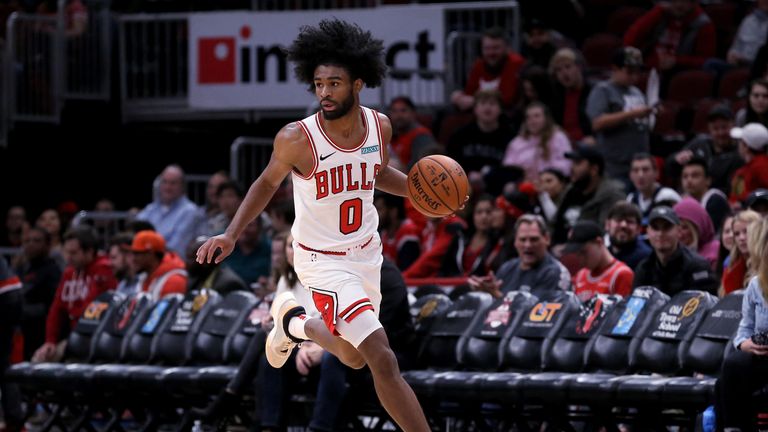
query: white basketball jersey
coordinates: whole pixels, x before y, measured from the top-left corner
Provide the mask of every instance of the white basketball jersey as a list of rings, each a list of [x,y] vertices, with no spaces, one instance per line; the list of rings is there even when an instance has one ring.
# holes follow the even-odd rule
[[[314,163],[313,169],[305,176],[294,170],[292,175],[295,210],[295,219],[292,229],[294,240],[302,245],[320,251],[340,251],[360,245],[368,241],[378,232],[378,214],[373,202],[375,178],[381,168],[382,152],[381,126],[377,112],[365,107],[360,107],[365,130],[362,141],[352,149],[345,149],[335,144],[323,129],[319,112],[297,123],[307,136]]]

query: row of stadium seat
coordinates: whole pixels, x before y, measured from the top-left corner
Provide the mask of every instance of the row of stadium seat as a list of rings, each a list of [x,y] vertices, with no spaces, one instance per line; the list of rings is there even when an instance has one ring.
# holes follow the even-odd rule
[[[564,293],[545,302],[527,293],[512,292],[494,301],[483,293],[470,293],[453,302],[440,294],[421,299],[416,309],[441,311],[432,315],[432,322],[420,325],[425,337],[419,355],[420,363],[431,368],[404,372],[405,378],[427,405],[444,406],[453,403],[498,404],[503,415],[518,415],[528,407],[545,406],[544,416],[550,420],[555,412],[567,414],[569,407],[577,409],[588,407],[591,413],[625,411],[627,407],[641,414],[679,408],[689,420],[714,401],[714,386],[725,355],[729,350],[741,317],[742,292],[733,293],[720,300],[702,291],[684,291],[671,298],[652,286],[635,289],[630,297],[599,296],[582,305],[573,293]],[[662,421],[658,415],[637,419],[643,421]]]

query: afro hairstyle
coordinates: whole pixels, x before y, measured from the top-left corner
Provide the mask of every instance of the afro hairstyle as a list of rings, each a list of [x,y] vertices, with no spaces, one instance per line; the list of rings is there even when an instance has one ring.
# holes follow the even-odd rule
[[[383,59],[384,46],[380,39],[375,39],[369,31],[364,31],[358,25],[335,19],[323,20],[316,26],[302,26],[299,34],[287,51],[288,59],[295,64],[294,71],[296,76],[299,81],[309,84],[309,92],[314,91],[314,77],[315,69],[320,65],[334,65],[342,67],[348,71],[352,79],[361,79],[367,87],[374,88],[380,85],[385,75],[386,69]]]

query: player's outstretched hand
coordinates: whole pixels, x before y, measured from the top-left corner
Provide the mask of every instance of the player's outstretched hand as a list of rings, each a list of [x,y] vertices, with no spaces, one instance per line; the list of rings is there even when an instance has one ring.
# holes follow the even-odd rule
[[[225,234],[221,234],[210,238],[199,248],[196,255],[196,259],[199,264],[209,263],[213,262],[217,264],[224,260],[228,256],[232,253],[235,244],[235,240]],[[217,249],[221,251],[221,254],[216,254]]]

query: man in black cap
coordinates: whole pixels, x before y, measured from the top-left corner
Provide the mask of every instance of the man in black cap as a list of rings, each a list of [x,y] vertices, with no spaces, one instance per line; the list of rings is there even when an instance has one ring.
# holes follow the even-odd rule
[[[671,207],[659,206],[654,209],[649,217],[648,237],[654,252],[639,264],[635,271],[634,287],[651,285],[671,296],[688,289],[706,291],[716,295],[718,281],[711,270],[709,263],[705,259],[679,244],[680,219]]]
[[[574,288],[576,294],[583,303],[598,294],[617,294],[627,297],[631,292],[634,273],[626,264],[616,259],[610,252],[605,244],[605,233],[599,224],[592,221],[578,221],[569,234],[568,242],[564,249],[564,253],[577,253],[582,267],[576,274],[574,278]]]
[[[631,47],[623,47],[614,54],[612,71],[609,79],[596,84],[588,98],[586,110],[592,122],[592,126],[597,142],[597,148],[605,159],[607,176],[620,179],[629,185],[629,168],[632,156],[637,153],[648,153],[650,149],[650,135],[648,117],[653,113],[653,107],[648,106],[643,93],[635,86],[643,65],[642,55],[638,49]]]
[[[768,216],[768,189],[758,189],[750,193],[750,194],[745,202],[745,207],[755,211],[765,217]]]
[[[566,192],[555,216],[554,223],[553,244],[565,243],[569,229],[579,220],[592,220],[603,224],[611,207],[618,201],[624,200],[626,196],[620,183],[604,178],[605,162],[602,155],[592,147],[580,146],[571,152],[567,152],[565,156],[573,161],[571,177],[572,182]]]
[[[730,136],[730,131],[734,126],[734,114],[728,105],[720,104],[712,107],[707,116],[707,133],[699,134],[694,138],[680,151],[669,156],[666,162],[665,174],[669,177],[675,179],[680,178],[683,167],[690,161],[697,158],[706,162],[711,180],[711,187],[718,189],[726,193],[730,190],[730,180],[734,172],[745,163],[737,152],[737,141]]]

